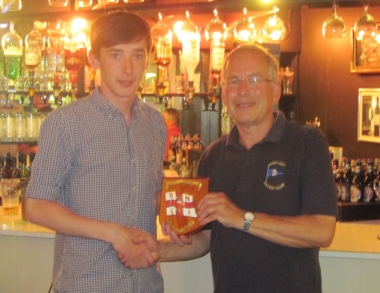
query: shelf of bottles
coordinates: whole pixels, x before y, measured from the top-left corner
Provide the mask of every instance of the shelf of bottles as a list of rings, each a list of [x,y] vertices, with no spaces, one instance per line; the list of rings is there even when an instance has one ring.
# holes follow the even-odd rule
[[[0,156],[0,174],[1,178],[0,185],[1,190],[11,192],[21,191],[20,202],[24,190],[30,177],[31,171],[31,166],[36,153],[32,152],[26,153],[20,151],[16,155],[12,155],[9,148],[4,155],[2,153]],[[2,198],[0,192],[0,205],[2,205]]]
[[[34,95],[37,94],[44,96],[47,103],[59,106],[69,103],[77,98],[77,88],[78,72],[85,63],[89,69],[91,66],[87,60],[88,42],[88,38],[86,32],[86,24],[78,25],[78,23],[73,21],[71,30],[64,28],[63,23],[58,19],[54,28],[50,30],[46,30],[47,23],[36,21],[32,29],[23,40],[14,27],[14,23],[10,21],[9,28],[9,32],[2,36],[0,52],[0,107],[5,109],[16,108],[20,106],[29,106],[30,111]],[[90,76],[93,83],[89,91],[94,88],[94,84],[96,71],[92,69]],[[42,35],[41,31],[47,31],[50,33],[46,36]]]
[[[372,220],[380,218],[380,159],[358,159],[350,160],[347,158],[342,158],[342,160],[334,159],[332,165],[333,172],[337,194],[338,206],[338,220],[343,221]]]

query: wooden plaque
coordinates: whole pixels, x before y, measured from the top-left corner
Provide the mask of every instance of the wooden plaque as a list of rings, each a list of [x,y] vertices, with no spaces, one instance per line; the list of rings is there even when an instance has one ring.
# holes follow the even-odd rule
[[[194,233],[202,228],[197,219],[197,205],[202,198],[207,194],[208,190],[209,178],[164,178],[163,181],[160,208],[160,215],[159,213],[160,222],[165,222],[179,235],[188,235]]]

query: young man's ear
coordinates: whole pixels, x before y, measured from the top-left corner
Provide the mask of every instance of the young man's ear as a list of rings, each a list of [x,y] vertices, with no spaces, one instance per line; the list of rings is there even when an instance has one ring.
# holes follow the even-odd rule
[[[94,52],[93,52],[91,48],[88,54],[89,56],[89,61],[91,65],[91,67],[95,69],[99,69],[100,65],[98,58],[96,57]]]

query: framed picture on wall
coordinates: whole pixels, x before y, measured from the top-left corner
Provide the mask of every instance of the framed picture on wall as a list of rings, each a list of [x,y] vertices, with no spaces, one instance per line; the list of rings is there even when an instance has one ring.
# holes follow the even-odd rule
[[[380,143],[380,88],[360,88],[358,91],[359,95],[358,104],[358,141],[363,141],[367,142]]]
[[[374,37],[364,37],[360,40],[357,40],[356,35],[352,28],[351,32],[352,50],[351,73],[362,74],[369,74],[380,73],[380,45]]]

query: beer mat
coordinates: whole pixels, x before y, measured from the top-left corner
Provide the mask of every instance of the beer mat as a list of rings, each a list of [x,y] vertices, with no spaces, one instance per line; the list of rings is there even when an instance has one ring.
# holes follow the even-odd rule
[[[160,222],[166,222],[171,228],[174,231],[179,235],[187,235],[192,234],[198,231],[202,228],[197,219],[197,206],[199,202],[208,192],[209,178],[164,178],[163,180],[159,216]]]

